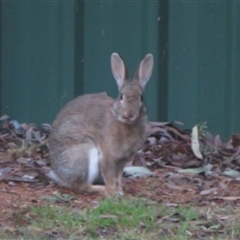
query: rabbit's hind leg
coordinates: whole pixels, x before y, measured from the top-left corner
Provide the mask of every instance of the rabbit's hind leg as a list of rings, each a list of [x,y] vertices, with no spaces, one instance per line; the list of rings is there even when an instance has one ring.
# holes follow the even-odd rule
[[[89,153],[89,142],[84,143],[71,145],[72,146],[64,146],[64,150],[60,144],[54,148],[54,151],[52,151],[51,158],[52,159],[51,164],[52,172],[55,174],[51,174],[50,177],[61,185],[74,189],[76,191],[80,189],[81,185],[86,185],[88,177]]]
[[[86,191],[90,193],[99,193],[104,195],[108,195],[106,193],[106,189],[105,185],[94,185],[90,184],[86,186]]]
[[[75,175],[79,179],[75,179],[73,185],[73,189],[78,192],[86,191],[87,192],[91,192],[106,193],[106,189],[104,185],[93,185],[93,184],[97,179],[101,179],[101,175],[99,167],[100,155],[100,153],[94,142],[90,139],[89,140],[88,138],[87,143],[80,144],[77,146],[77,150],[78,154],[77,155],[76,153],[77,160],[76,158],[76,164],[74,164],[74,170],[78,169],[77,176]],[[76,150],[72,149],[71,151],[73,152]],[[72,154],[73,157],[75,154]],[[71,162],[75,162],[75,161],[71,161]]]
[[[72,189],[76,192],[105,192],[105,186],[99,185],[93,185],[94,181],[100,178],[101,174],[99,168],[100,155],[98,149],[95,144],[91,139],[87,138],[86,137],[85,142],[76,144],[66,147],[64,151],[60,148],[55,148],[55,152],[56,154],[51,157],[55,159],[52,163],[52,171],[56,177],[49,177],[53,179],[61,185],[68,187]]]

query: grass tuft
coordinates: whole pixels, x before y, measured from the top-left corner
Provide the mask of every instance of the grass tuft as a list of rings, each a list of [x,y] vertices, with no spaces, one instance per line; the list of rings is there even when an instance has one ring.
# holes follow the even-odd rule
[[[149,206],[139,199],[130,200],[109,198],[101,202],[100,202],[98,206],[92,209],[88,209],[80,212],[76,210],[67,209],[62,207],[51,206],[51,205],[36,207],[32,207],[32,220],[31,224],[34,228],[43,232],[51,232],[53,228],[60,235],[64,234],[66,236],[70,239],[78,238],[79,236],[89,238],[87,237],[94,238],[101,236],[119,236],[120,233],[127,232],[131,229],[131,234],[135,233],[135,234],[148,231],[153,227],[156,217],[156,207]]]
[[[239,228],[240,222],[240,211],[232,206],[227,206],[223,208],[213,207],[197,207],[182,205],[171,207],[167,207],[163,204],[158,204],[149,200],[136,198],[132,199],[123,199],[109,198],[102,201],[95,207],[91,209],[76,209],[64,206],[60,206],[55,204],[43,206],[19,206],[19,210],[16,209],[12,215],[14,225],[0,229],[0,239],[44,240],[57,239],[62,239],[75,240],[79,239],[86,240],[103,239],[108,240],[112,239],[125,240],[153,240],[157,239],[166,240],[211,239],[227,239],[231,240],[240,239],[240,232]],[[7,222],[11,216],[7,216],[6,218]]]

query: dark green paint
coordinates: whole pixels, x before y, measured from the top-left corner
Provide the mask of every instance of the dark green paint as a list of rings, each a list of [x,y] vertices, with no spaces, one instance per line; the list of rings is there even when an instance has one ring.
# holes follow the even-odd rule
[[[152,79],[147,86],[145,97],[146,104],[149,106],[149,113],[152,119],[157,119],[160,114],[157,104],[158,98],[159,81],[158,74],[158,40],[159,36],[158,29],[159,21],[158,23],[159,10],[157,2],[150,4],[146,1],[134,1],[130,2],[116,1],[107,1],[91,2],[86,1],[84,11],[85,11],[84,26],[84,93],[93,92],[105,91],[113,97],[117,97],[117,87],[110,68],[110,56],[112,52],[117,52],[123,57],[125,61],[131,76],[132,76],[140,61],[150,51],[155,57],[155,66]]]
[[[74,89],[74,3],[58,2],[48,2],[21,1],[17,2],[1,2],[1,26],[2,36],[1,45],[2,49],[1,60],[1,75],[2,93],[1,98],[2,102],[1,107],[1,112],[19,120],[20,122],[24,121],[43,122],[51,122],[61,105],[73,97]]]
[[[169,77],[168,81],[169,85],[169,120],[179,120],[184,122],[188,128],[195,124],[203,121],[207,121],[210,130],[215,133],[219,133],[226,137],[232,132],[240,132],[240,110],[238,106],[240,92],[239,71],[239,51],[240,39],[239,22],[240,7],[239,3],[222,1],[220,2],[184,2],[170,3],[169,10]]]
[[[147,87],[144,98],[149,110],[149,119],[155,121],[178,120],[184,122],[186,128],[190,128],[197,123],[207,120],[210,130],[227,138],[233,132],[240,132],[240,110],[239,106],[240,86],[240,54],[240,3],[231,1],[109,1],[92,1],[1,1],[0,7],[1,15],[0,74],[1,114],[7,114],[21,122],[51,122],[61,107],[68,101],[78,95],[85,93],[105,91],[114,98],[117,94],[117,87],[110,68],[110,56],[112,52],[117,52],[124,57],[132,77],[139,61],[149,52],[154,55],[155,61],[153,76]]]

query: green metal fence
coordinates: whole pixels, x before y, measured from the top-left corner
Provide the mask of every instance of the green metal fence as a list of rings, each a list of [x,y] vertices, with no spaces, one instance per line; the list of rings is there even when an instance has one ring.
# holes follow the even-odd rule
[[[1,50],[0,106],[1,114],[7,114],[21,122],[51,122],[63,104],[80,94],[91,92],[107,91],[113,98],[118,93],[110,68],[110,53],[119,52],[124,58],[132,74],[140,60],[146,53],[151,52],[155,58],[155,65],[153,75],[146,90],[145,100],[148,107],[150,120],[166,121],[178,120],[184,122],[187,129],[202,121],[207,121],[211,131],[226,137],[233,132],[240,132],[240,110],[239,106],[240,86],[239,76],[240,72],[240,6],[239,2],[219,1],[103,1],[1,1],[0,8],[1,14],[0,25],[1,40],[0,44]]]
[[[183,120],[189,126],[197,122],[207,121],[210,129],[215,133],[219,133],[226,137],[233,132],[240,132],[240,110],[239,106],[240,98],[240,33],[239,29],[240,19],[240,6],[239,2],[229,1],[193,1],[189,2],[173,2],[169,4],[169,54],[168,71],[169,111],[168,118]]]

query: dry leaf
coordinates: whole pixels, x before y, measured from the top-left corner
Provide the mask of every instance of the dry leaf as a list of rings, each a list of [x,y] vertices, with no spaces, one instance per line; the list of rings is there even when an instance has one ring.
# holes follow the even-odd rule
[[[192,130],[191,139],[191,145],[194,155],[198,158],[203,159],[203,157],[200,151],[200,145],[198,135],[198,126],[194,126]]]
[[[183,187],[179,186],[175,185],[177,184],[165,183],[164,185],[168,187],[169,189],[176,190],[183,190]]]
[[[215,197],[215,199],[220,199],[230,201],[240,200],[240,196],[232,196],[222,197],[218,196],[220,197]]]
[[[212,188],[210,189],[202,190],[200,193],[200,195],[204,196],[202,195],[207,195],[217,191],[219,189],[217,188]]]

